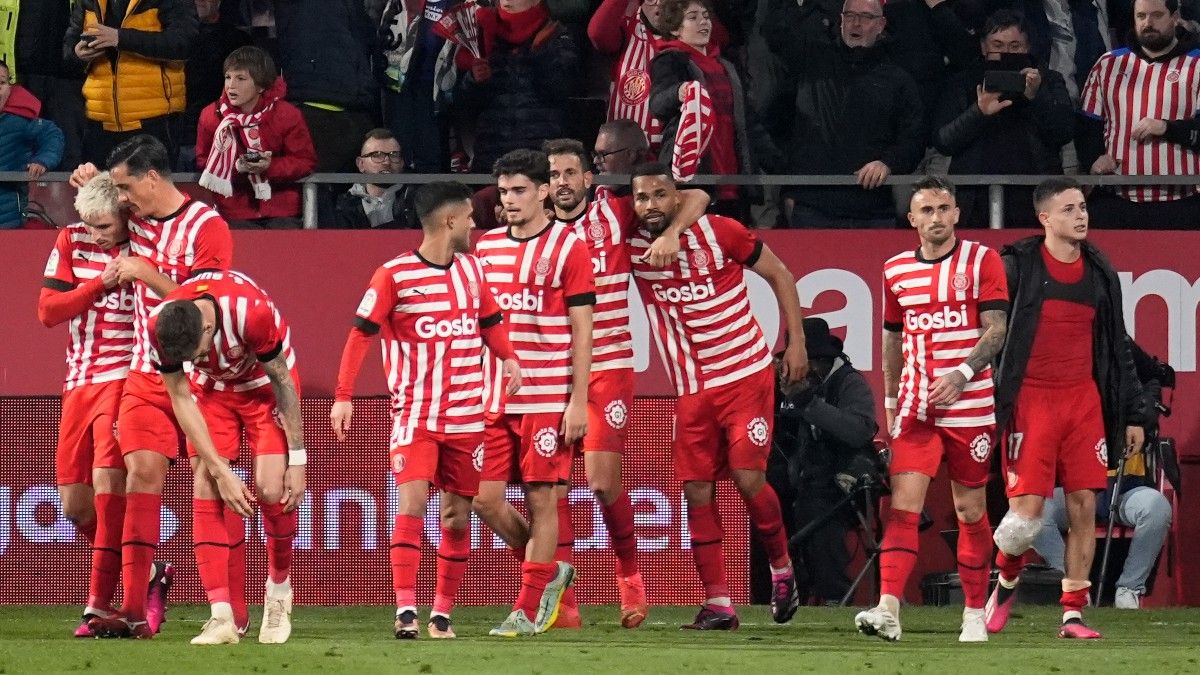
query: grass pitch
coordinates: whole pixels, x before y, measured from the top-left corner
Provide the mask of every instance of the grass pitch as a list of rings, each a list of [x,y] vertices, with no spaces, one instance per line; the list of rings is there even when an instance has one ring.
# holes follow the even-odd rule
[[[904,633],[900,643],[887,643],[858,635],[852,624],[855,609],[802,608],[790,625],[774,625],[764,607],[741,608],[742,628],[733,633],[700,634],[677,629],[694,615],[694,608],[656,607],[645,625],[633,631],[620,629],[614,607],[586,607],[582,631],[554,631],[531,639],[488,638],[485,633],[505,616],[507,608],[460,608],[455,614],[456,641],[396,641],[392,636],[392,609],[383,607],[322,608],[295,607],[293,638],[284,646],[259,645],[256,638],[260,608],[253,608],[251,636],[237,646],[193,647],[188,644],[207,616],[206,606],[172,607],[162,633],[152,641],[71,639],[77,608],[60,606],[0,606],[0,673],[96,672],[165,674],[246,672],[463,673],[813,673],[992,673],[1039,672],[1200,673],[1200,610],[1088,611],[1089,622],[1107,637],[1090,642],[1055,639],[1059,610],[1053,607],[1020,608],[1004,633],[985,644],[957,644],[959,610],[952,608],[908,608],[903,611]]]

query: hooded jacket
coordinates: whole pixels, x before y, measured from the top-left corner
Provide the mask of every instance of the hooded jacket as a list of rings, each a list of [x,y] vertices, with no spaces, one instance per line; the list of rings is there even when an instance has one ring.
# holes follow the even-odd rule
[[[8,99],[0,113],[0,171],[25,171],[29,163],[41,164],[50,170],[56,170],[61,160],[64,148],[64,137],[62,132],[53,122],[39,118],[41,107],[40,101],[20,85],[13,85]],[[27,203],[27,186],[23,183],[7,183],[0,186],[0,229],[21,227],[23,223],[23,211]]]

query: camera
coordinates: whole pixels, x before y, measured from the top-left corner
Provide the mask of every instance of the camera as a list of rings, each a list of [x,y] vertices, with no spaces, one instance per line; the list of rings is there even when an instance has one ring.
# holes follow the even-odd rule
[[[984,73],[983,87],[985,91],[1000,94],[1004,97],[1015,97],[1023,94],[1026,86],[1025,76],[1022,72],[1003,70],[989,70]]]

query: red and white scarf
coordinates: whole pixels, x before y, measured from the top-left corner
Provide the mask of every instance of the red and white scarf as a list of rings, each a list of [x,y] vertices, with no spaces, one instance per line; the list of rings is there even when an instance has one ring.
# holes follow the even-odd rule
[[[201,186],[221,196],[228,197],[233,193],[232,180],[238,158],[246,151],[263,152],[260,127],[265,116],[270,114],[280,97],[281,81],[277,80],[271,88],[263,92],[254,112],[245,113],[230,103],[224,91],[217,105],[217,111],[222,118],[215,132],[205,168],[199,180]],[[272,194],[270,183],[260,174],[247,173],[247,177],[251,184],[256,199],[264,201],[271,198]]]
[[[672,152],[671,168],[674,179],[681,182],[688,182],[696,175],[702,155],[707,148],[713,136],[714,121],[711,98],[705,88],[697,81],[690,81],[684,85],[684,96],[680,105],[681,115]]]

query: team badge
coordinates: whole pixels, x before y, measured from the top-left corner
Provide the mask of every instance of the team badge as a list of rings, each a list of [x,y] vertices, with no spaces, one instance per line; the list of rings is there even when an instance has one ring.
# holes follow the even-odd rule
[[[702,250],[695,250],[690,255],[690,261],[692,266],[698,268],[703,268],[707,267],[710,261],[707,253]]]
[[[765,418],[760,416],[752,419],[747,425],[747,435],[750,441],[755,445],[761,447],[766,446],[769,440],[769,427]]]
[[[558,449],[558,434],[555,428],[545,427],[534,434],[533,443],[534,450],[543,457],[548,458],[553,457],[556,453]]]
[[[650,92],[650,81],[647,73],[639,69],[631,69],[622,75],[619,86],[620,95],[623,103],[630,105],[637,105],[646,101]]]
[[[1007,480],[1008,488],[1012,489],[1016,488],[1019,478],[1018,474],[1012,470],[1007,471]]]
[[[605,240],[607,236],[607,231],[604,225],[599,222],[592,222],[588,227],[588,236],[597,242],[601,242]]]
[[[398,474],[402,473],[406,465],[406,459],[403,453],[396,452],[392,457],[392,469],[394,474]]]
[[[613,428],[619,430],[624,428],[627,422],[627,408],[623,400],[613,400],[605,406],[604,410],[606,422]]]
[[[1096,457],[1100,464],[1106,467],[1108,466],[1108,460],[1107,443],[1106,439],[1102,438],[1095,444]]]
[[[484,459],[484,444],[480,443],[472,453],[472,464],[477,472],[481,472],[483,467]]]
[[[1170,83],[1176,83],[1179,79],[1180,75],[1178,69],[1172,69],[1168,71],[1166,77],[1166,81]]]
[[[954,290],[961,292],[966,290],[969,286],[969,281],[967,275],[964,273],[956,273],[952,279],[951,284]]]
[[[176,240],[171,243],[168,249],[169,256],[174,257],[179,257],[182,252],[183,246],[182,241]]]
[[[535,265],[535,273],[539,276],[544,276],[548,274],[551,268],[550,259],[547,257],[543,257],[538,260]]]
[[[970,442],[970,451],[972,459],[980,463],[986,463],[990,455],[991,445],[991,441],[987,434],[980,434]]]

